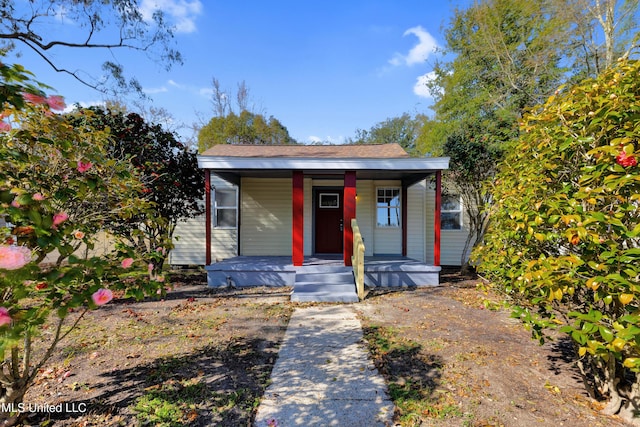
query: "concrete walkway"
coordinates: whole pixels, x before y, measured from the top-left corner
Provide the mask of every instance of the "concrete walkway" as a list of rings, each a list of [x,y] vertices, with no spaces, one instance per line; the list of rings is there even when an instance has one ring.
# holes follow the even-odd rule
[[[362,340],[362,329],[353,309],[345,305],[298,308],[291,318],[271,376],[272,383],[267,389],[258,410],[255,423],[255,427],[266,427],[271,424],[279,427],[302,426],[344,426],[355,427],[390,426],[394,407],[388,398],[386,384],[369,359]]]

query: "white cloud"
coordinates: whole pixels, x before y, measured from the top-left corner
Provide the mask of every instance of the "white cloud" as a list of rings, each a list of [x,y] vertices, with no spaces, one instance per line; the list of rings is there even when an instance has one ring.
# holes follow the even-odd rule
[[[427,84],[435,79],[435,72],[431,72],[417,77],[416,82],[413,88],[413,93],[421,97],[428,98],[433,98],[432,93]]]
[[[189,33],[197,31],[195,20],[202,12],[203,7],[200,0],[142,0],[140,7],[140,11],[144,19],[148,21],[152,19],[153,14],[156,10],[160,10],[175,23],[175,31],[181,33]]]
[[[179,89],[184,89],[186,88],[185,85],[178,83],[175,81],[171,79],[170,78],[167,82],[169,85],[175,87]]]
[[[168,89],[164,86],[160,86],[162,87],[154,88],[144,88],[143,91],[146,94],[152,94],[163,93],[168,92]]]
[[[438,45],[434,37],[421,26],[417,26],[406,30],[403,36],[406,36],[412,34],[418,37],[419,41],[406,55],[395,53],[392,59],[389,60],[389,63],[394,66],[406,65],[410,66],[415,64],[424,63],[432,53],[434,53]]]
[[[320,144],[318,143],[327,144],[342,144],[346,141],[344,136],[333,137],[331,136],[327,136],[323,138],[314,135],[310,135],[312,136],[307,137],[307,142],[314,144]]]
[[[169,79],[166,84],[159,87],[153,88],[144,88],[143,91],[147,94],[151,94],[164,93],[169,92],[170,89],[167,86],[181,90],[188,90],[188,87],[173,80]]]
[[[213,89],[204,87],[199,89],[198,92],[199,95],[204,97],[209,98],[213,95]]]
[[[210,98],[213,93],[213,88],[203,87],[199,88],[194,86],[177,82],[172,79],[170,79],[165,82],[167,83],[157,88],[153,88],[143,89],[145,93],[151,94],[158,93],[164,93],[168,92],[174,88],[180,91],[184,91],[191,94],[195,94],[206,98]]]
[[[78,104],[81,108],[88,108],[94,106],[101,106],[103,107],[107,104],[103,101],[78,101],[71,104],[67,104],[67,105],[63,111],[63,113],[69,113],[75,110]]]

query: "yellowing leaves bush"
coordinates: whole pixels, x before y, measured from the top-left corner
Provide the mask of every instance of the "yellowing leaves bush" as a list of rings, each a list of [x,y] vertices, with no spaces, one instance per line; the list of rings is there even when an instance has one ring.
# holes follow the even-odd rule
[[[640,61],[621,60],[596,80],[586,81],[572,88],[562,88],[544,104],[531,111],[523,120],[520,136],[508,154],[491,189],[495,203],[491,213],[491,222],[485,242],[472,254],[481,272],[492,280],[495,287],[508,295],[515,306],[514,314],[530,326],[536,338],[544,341],[547,329],[558,324],[575,343],[579,366],[594,397],[608,399],[610,403],[605,411],[632,418],[640,396],[640,310],[638,303],[640,291],[640,167],[637,160],[640,154]]]

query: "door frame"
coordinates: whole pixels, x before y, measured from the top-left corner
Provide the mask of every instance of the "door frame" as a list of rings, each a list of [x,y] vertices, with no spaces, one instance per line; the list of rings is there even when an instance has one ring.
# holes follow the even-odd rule
[[[340,193],[340,200],[344,201],[344,187],[338,186],[313,186],[312,189],[312,251],[313,255],[319,254],[320,255],[334,255],[332,252],[331,254],[325,253],[316,253],[316,216],[319,193],[330,192],[336,193],[336,192]],[[343,246],[342,251],[334,253],[336,255],[341,254],[344,249]],[[343,211],[343,206],[339,207],[341,214]],[[344,223],[343,225],[343,236],[344,234]]]

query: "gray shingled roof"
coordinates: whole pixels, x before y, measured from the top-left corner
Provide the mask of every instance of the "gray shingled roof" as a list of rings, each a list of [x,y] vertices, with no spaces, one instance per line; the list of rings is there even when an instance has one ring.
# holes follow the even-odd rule
[[[216,145],[202,153],[201,156],[239,157],[258,158],[341,158],[345,159],[354,158],[410,158],[409,154],[397,143],[390,143],[388,144],[358,145],[242,145],[222,144]]]

